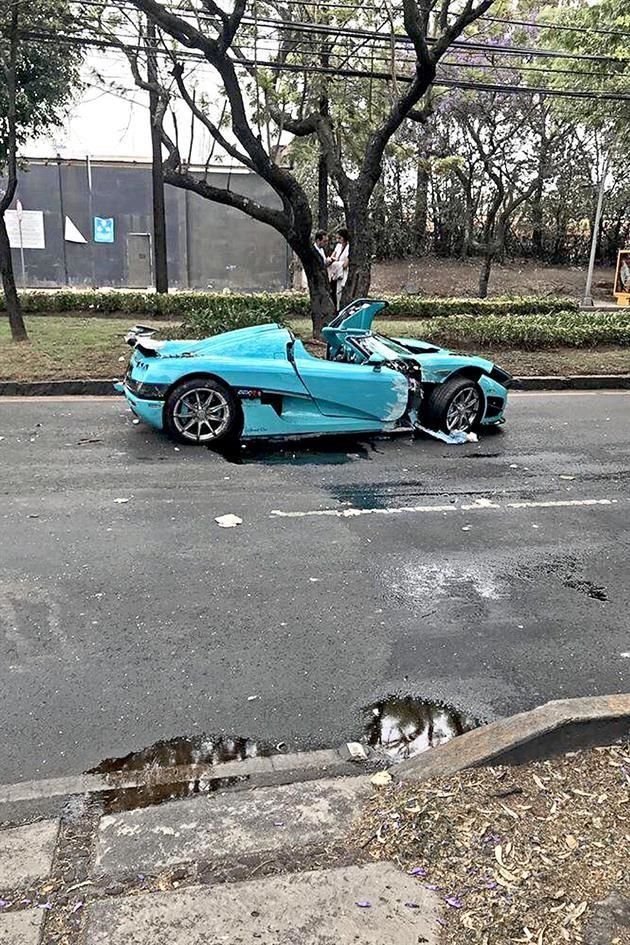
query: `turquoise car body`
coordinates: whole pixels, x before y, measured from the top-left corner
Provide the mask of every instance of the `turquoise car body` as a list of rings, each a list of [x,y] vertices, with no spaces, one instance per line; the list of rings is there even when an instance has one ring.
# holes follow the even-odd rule
[[[485,359],[456,354],[415,339],[390,339],[371,331],[374,317],[387,303],[373,300],[360,300],[347,307],[322,333],[329,346],[326,359],[313,356],[289,329],[272,323],[230,331],[199,341],[153,341],[150,329],[133,328],[126,339],[134,346],[125,381],[116,388],[123,393],[135,415],[156,429],[163,429],[165,404],[170,394],[180,382],[198,377],[212,378],[230,387],[240,402],[242,414],[241,434],[242,439],[320,434],[392,432],[402,428],[414,428],[409,407],[416,386],[424,389],[458,375],[476,380],[483,396],[482,424],[502,423],[510,377]]]

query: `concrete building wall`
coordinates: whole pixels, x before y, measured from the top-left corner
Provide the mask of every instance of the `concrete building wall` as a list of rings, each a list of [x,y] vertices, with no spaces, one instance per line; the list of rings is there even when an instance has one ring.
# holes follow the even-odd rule
[[[150,164],[91,161],[92,217],[114,218],[115,236],[114,243],[94,243],[93,238],[86,162],[46,160],[27,161],[20,175],[17,197],[25,210],[40,210],[44,212],[45,249],[24,249],[26,284],[31,287],[70,286],[80,287],[99,286],[126,287],[131,281],[142,279],[142,260],[136,256],[144,241],[129,234],[150,234],[144,238],[148,249],[152,229]],[[226,287],[243,291],[286,289],[289,279],[289,255],[285,242],[273,229],[257,222],[234,209],[210,202],[194,194],[166,185],[166,204],[169,281],[171,287],[220,290]],[[249,172],[210,169],[209,182],[221,187],[227,186],[275,207],[279,202],[263,180]],[[68,216],[88,242],[84,244],[65,241],[63,216]],[[20,250],[13,249],[16,280],[22,284]],[[147,284],[151,284],[151,271],[147,268]]]

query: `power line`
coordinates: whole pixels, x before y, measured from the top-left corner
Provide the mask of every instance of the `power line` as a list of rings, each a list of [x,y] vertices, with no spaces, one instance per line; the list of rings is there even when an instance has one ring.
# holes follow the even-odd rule
[[[511,26],[515,26],[562,32],[587,33],[598,35],[616,36],[620,38],[630,38],[630,31],[600,27],[579,25],[573,26],[564,23],[506,18],[484,14],[475,21],[475,25],[489,22]],[[353,11],[355,13],[370,10],[382,12],[382,4],[361,2],[347,3],[328,0],[295,0],[295,6],[309,7],[322,11],[337,9]],[[107,5],[100,0],[71,0],[81,6],[89,6],[101,8]],[[139,12],[136,6],[128,2],[117,2],[112,3],[118,9],[124,9]],[[165,3],[164,8],[181,16],[185,12]],[[211,21],[209,16],[199,15],[199,19]],[[448,16],[457,17],[457,12],[448,12]]]
[[[434,81],[433,85],[440,87],[497,92],[506,94],[539,95],[551,97],[573,98],[594,101],[630,101],[630,94],[618,92],[599,92],[595,90],[581,90],[569,89],[563,90],[498,83],[488,83],[470,80],[453,80],[440,77]],[[307,74],[327,74],[334,77],[349,78],[366,78],[390,81],[394,78],[398,81],[410,83],[414,77],[370,70],[338,69],[322,66],[294,64],[247,58],[233,60],[235,67],[260,68],[267,68],[273,71],[283,71]],[[72,45],[95,45],[101,48],[112,48],[120,51],[120,45],[111,41],[101,40],[90,40],[82,41],[77,37],[65,37],[59,34],[44,34],[31,31],[23,34],[45,41],[66,43]],[[178,54],[178,58],[201,63],[206,62],[204,55],[188,52]],[[139,52],[149,52],[149,47],[137,45],[133,50]],[[167,51],[157,50],[162,55],[168,55]]]
[[[338,35],[343,32],[344,36],[372,39],[377,42],[412,44],[412,39],[408,35],[397,33],[382,33],[341,24],[337,25],[320,24],[298,20],[286,21],[271,17],[256,17],[246,14],[240,22],[245,25],[257,27],[262,26],[279,30],[298,33],[314,33],[320,35]],[[484,43],[469,39],[462,39],[453,41],[450,47],[467,51],[490,51],[511,56],[519,56],[551,58],[588,61],[621,63],[625,62],[613,56],[604,56],[488,42]],[[218,26],[217,21],[208,16],[190,14],[193,18]],[[120,3],[115,6],[120,9],[126,9],[138,13],[138,8],[132,5]],[[102,6],[98,0],[74,0],[85,5]],[[184,11],[176,10],[177,15],[185,21]],[[436,41],[434,37],[427,37],[427,42],[430,46]],[[482,22],[484,18],[480,18],[477,23]],[[524,25],[527,21],[518,21]]]

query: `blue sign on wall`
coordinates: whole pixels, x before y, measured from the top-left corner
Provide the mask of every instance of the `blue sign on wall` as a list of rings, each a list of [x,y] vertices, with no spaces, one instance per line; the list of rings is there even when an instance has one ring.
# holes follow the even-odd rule
[[[114,243],[114,218],[108,218],[94,217],[94,242],[99,243]]]

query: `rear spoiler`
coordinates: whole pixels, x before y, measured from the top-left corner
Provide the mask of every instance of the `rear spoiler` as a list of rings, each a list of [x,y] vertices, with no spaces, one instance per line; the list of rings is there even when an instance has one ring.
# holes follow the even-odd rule
[[[125,336],[125,341],[133,348],[146,357],[159,357],[160,348],[165,344],[165,340],[152,340],[152,337],[159,329],[138,325],[129,330]]]
[[[136,325],[128,330],[124,337],[126,343],[133,347],[140,341],[148,340],[159,330],[148,326]]]

